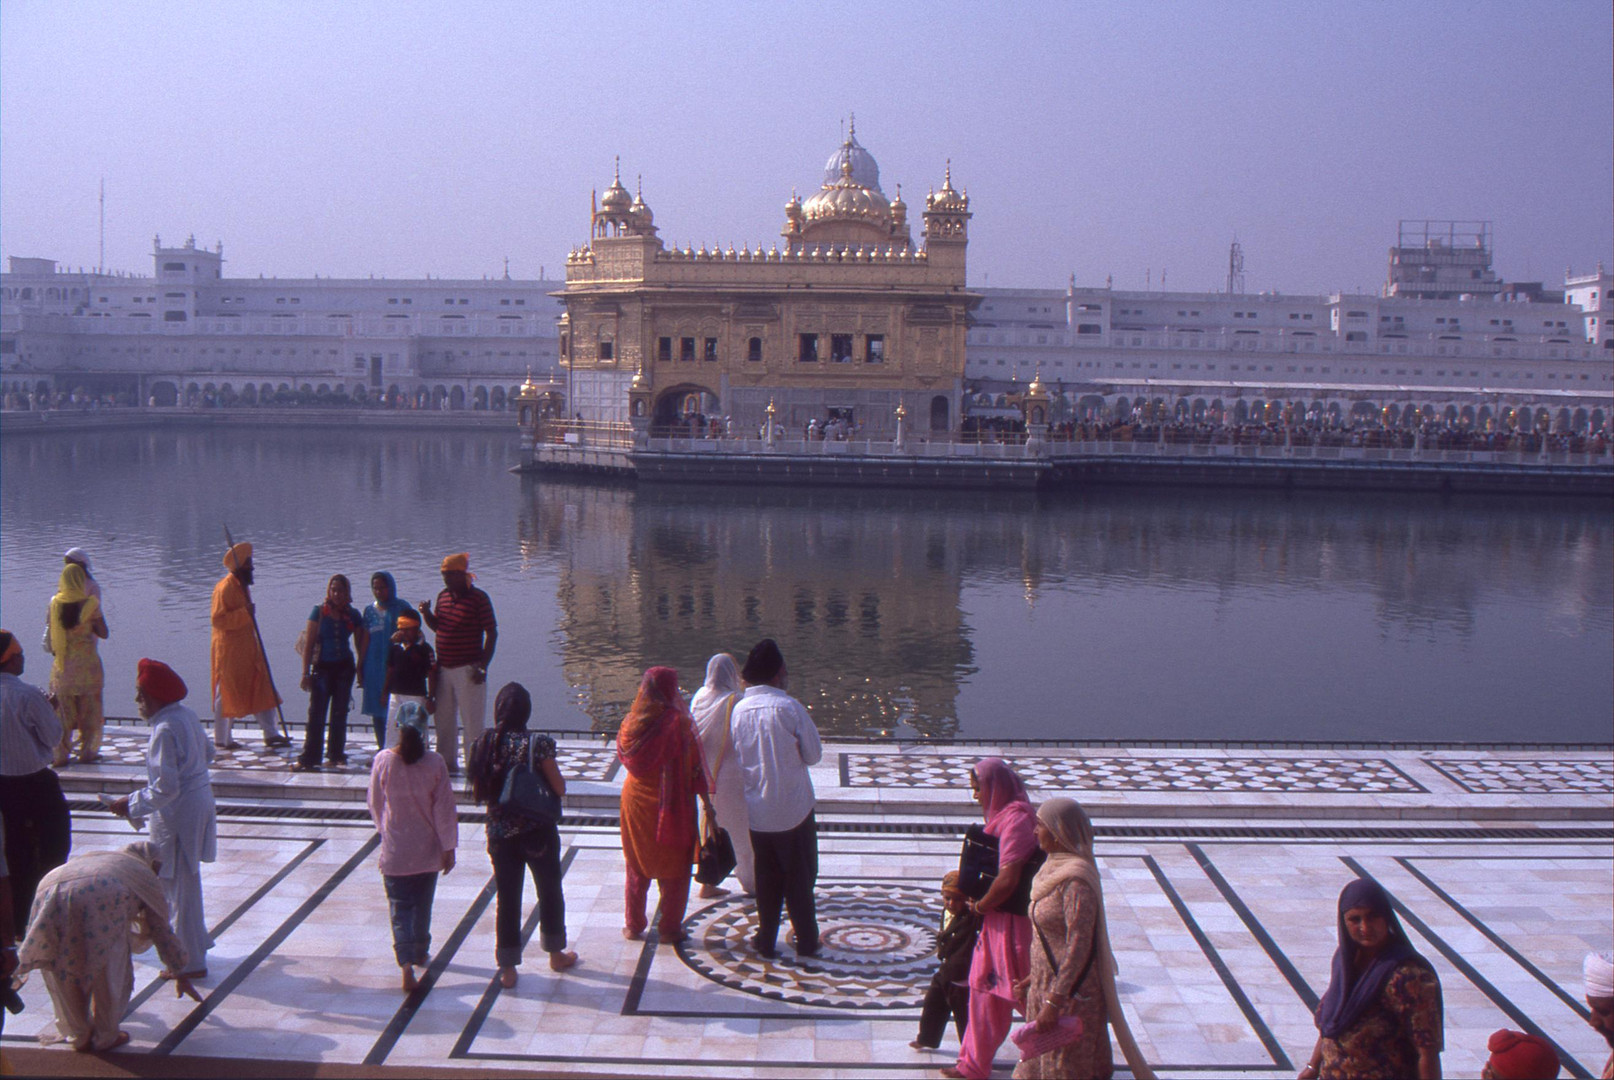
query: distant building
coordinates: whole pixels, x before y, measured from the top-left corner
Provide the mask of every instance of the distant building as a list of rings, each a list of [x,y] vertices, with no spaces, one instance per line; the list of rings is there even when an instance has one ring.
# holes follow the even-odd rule
[[[1305,416],[1389,420],[1408,415],[1466,423],[1552,424],[1581,430],[1604,427],[1614,415],[1614,323],[1610,322],[1609,273],[1567,274],[1563,290],[1501,280],[1490,270],[1489,225],[1470,235],[1485,240],[1429,267],[1410,258],[1413,251],[1447,252],[1452,223],[1402,223],[1398,246],[1391,250],[1387,295],[1131,291],[1070,285],[1065,289],[982,289],[967,340],[968,409],[1011,413],[1014,394],[1038,374],[1055,396],[1055,417],[1119,416],[1146,402],[1178,418],[1222,422],[1274,417],[1295,407]]]
[[[560,283],[548,281],[423,279],[233,278],[223,276],[222,244],[210,251],[189,240],[182,247],[165,247],[158,238],[153,243],[154,274],[150,277],[63,270],[51,259],[11,257],[9,271],[0,275],[0,384],[9,392],[82,390],[93,395],[127,394],[140,403],[172,404],[208,395],[251,402],[284,390],[322,391],[368,401],[381,396],[429,407],[500,408],[530,369],[540,379],[555,373],[558,356],[555,322],[561,310],[551,294]]]
[[[855,128],[827,163],[821,187],[803,202],[793,194],[786,206],[783,243],[752,249],[668,248],[660,238],[649,207],[614,178],[593,212],[589,243],[567,257],[560,355],[568,374],[569,411],[587,420],[625,422],[636,376],[660,427],[694,415],[728,418],[754,436],[772,403],[776,422],[790,430],[837,417],[873,438],[894,431],[896,408],[904,404],[920,430],[951,432],[959,425],[969,310],[980,298],[966,289],[968,196],[952,187],[950,169],[924,203],[921,245],[911,240],[905,201],[883,194],[874,157],[855,140]]]

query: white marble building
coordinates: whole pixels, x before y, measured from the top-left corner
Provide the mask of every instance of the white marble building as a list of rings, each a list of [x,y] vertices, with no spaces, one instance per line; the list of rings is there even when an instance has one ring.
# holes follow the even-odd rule
[[[1112,406],[1119,397],[1182,402],[1190,414],[1233,400],[1323,402],[1380,409],[1391,403],[1477,414],[1489,404],[1493,416],[1526,407],[1572,426],[1603,426],[1614,407],[1614,323],[1610,322],[1609,293],[1614,277],[1599,267],[1595,274],[1567,274],[1562,292],[1504,283],[1490,293],[1441,299],[1365,294],[1304,295],[1145,291],[1071,285],[1064,289],[984,289],[968,336],[966,376],[977,402],[1003,399],[1037,376],[1079,414],[1097,398]]]
[[[475,280],[436,279],[232,278],[224,275],[222,247],[198,248],[193,238],[177,248],[154,241],[152,277],[63,270],[52,259],[12,257],[0,281],[0,360],[5,391],[85,390],[92,394],[129,393],[139,400],[169,404],[212,392],[250,401],[283,390],[321,391],[372,400],[380,394],[434,407],[499,409],[530,370],[540,380],[556,372],[558,303],[550,296],[563,282],[498,278]]]

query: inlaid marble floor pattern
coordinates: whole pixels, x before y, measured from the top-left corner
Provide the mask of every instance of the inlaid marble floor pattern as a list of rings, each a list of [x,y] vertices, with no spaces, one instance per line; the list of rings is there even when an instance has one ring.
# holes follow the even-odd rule
[[[208,910],[217,940],[200,1006],[157,983],[154,954],[137,957],[137,994],[127,1022],[132,1052],[423,1066],[448,1064],[567,1069],[604,1075],[801,1076],[932,1075],[957,1049],[950,1033],[938,1054],[912,1051],[918,1002],[931,969],[940,875],[957,861],[957,841],[935,833],[823,831],[819,896],[825,946],[820,958],[800,961],[782,941],[779,960],[760,962],[742,946],[754,913],[743,895],[690,902],[687,943],[677,947],[621,939],[622,860],[614,829],[565,828],[567,926],[583,963],[565,976],[552,976],[534,943],[516,989],[502,991],[493,979],[493,891],[480,826],[462,823],[459,867],[439,882],[433,918],[433,963],[426,987],[407,998],[398,988],[372,828],[354,821],[247,821],[222,820],[219,861],[204,868]],[[1605,841],[1264,841],[1223,839],[1099,842],[1110,928],[1119,963],[1121,995],[1141,1047],[1163,1076],[1292,1076],[1316,1039],[1309,1012],[1326,982],[1337,890],[1358,872],[1381,879],[1403,905],[1403,921],[1440,976],[1446,994],[1446,1075],[1477,1076],[1489,1033],[1503,1027],[1541,1030],[1574,1062],[1565,1075],[1597,1075],[1608,1049],[1584,1022],[1578,971],[1586,949],[1609,949],[1613,852]],[[50,1024],[49,1002],[37,977],[22,991],[28,1010],[7,1021],[4,1042],[20,1046]],[[121,821],[86,813],[76,820],[76,850],[115,847],[133,836]],[[529,881],[525,932],[536,924]]]

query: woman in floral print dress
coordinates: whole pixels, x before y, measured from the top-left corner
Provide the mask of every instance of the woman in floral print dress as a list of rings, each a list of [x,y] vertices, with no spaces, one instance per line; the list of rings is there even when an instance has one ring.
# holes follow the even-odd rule
[[[1440,1054],[1443,1048],[1443,1007],[1439,979],[1431,966],[1411,945],[1394,912],[1389,895],[1377,882],[1362,877],[1344,887],[1338,903],[1339,945],[1333,960],[1330,984],[1317,1008],[1316,1023],[1321,1034],[1307,1066],[1299,1074],[1301,1080],[1434,1080],[1441,1076]]]

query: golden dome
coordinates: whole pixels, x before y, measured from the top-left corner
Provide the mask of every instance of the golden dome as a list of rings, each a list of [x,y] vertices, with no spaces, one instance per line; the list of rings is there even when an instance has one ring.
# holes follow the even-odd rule
[[[614,173],[613,182],[601,198],[601,211],[624,213],[630,211],[633,198],[622,184],[620,179],[618,158]]]
[[[844,159],[841,164],[841,177],[833,184],[827,184],[805,202],[802,207],[803,215],[808,222],[854,219],[889,227],[892,206],[881,192],[858,183],[853,177],[852,162]]]
[[[927,196],[927,209],[942,212],[962,212],[968,210],[968,200],[967,193],[960,193],[951,186],[950,160],[946,168],[942,189]]]

